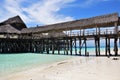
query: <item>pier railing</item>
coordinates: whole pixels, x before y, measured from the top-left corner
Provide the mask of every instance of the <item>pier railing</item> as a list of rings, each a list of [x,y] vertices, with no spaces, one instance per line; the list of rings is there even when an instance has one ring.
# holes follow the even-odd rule
[[[92,36],[97,35],[104,35],[115,34],[113,29],[108,29],[104,30],[98,31],[96,33],[96,30],[87,31],[75,32],[68,33],[67,36],[90,36],[94,35]]]
[[[51,37],[56,38],[57,38],[61,37],[59,38],[64,37],[70,37],[83,36],[81,37],[88,36],[96,36],[107,35],[111,35],[115,34],[114,29],[105,29],[107,30],[102,30],[98,31],[94,30],[86,31],[72,32],[67,33],[55,32],[51,34],[52,33],[45,34],[47,35],[39,34],[32,34],[31,36],[27,35],[22,36],[24,35],[22,35],[18,38],[31,39],[35,39],[48,38],[53,38]]]

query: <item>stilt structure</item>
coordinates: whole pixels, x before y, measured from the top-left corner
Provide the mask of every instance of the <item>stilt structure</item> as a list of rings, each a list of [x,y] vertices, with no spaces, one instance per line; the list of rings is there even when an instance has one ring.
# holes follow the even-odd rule
[[[118,39],[119,41],[119,46],[120,44],[120,34],[118,26],[120,26],[120,18],[118,14],[119,13],[114,13],[110,14],[83,19],[72,21],[61,23],[43,26],[39,26],[32,28],[27,28],[25,24],[19,16],[16,16],[0,23],[0,53],[24,53],[28,52],[35,53],[58,54],[71,55],[75,54],[80,56],[83,55],[82,49],[84,48],[85,50],[85,56],[86,56],[90,55],[88,51],[89,50],[88,47],[87,41],[92,39],[94,41],[95,45],[95,50],[96,56],[118,56],[120,55],[118,52]],[[105,54],[101,54],[100,49],[101,44],[100,41],[102,39],[106,40],[105,41]],[[114,39],[114,54],[111,54],[111,44],[110,40],[113,39]],[[109,30],[108,27],[112,27],[112,30]],[[94,29],[94,31],[90,30],[93,29]],[[89,32],[87,31],[89,28]],[[63,51],[63,53],[60,52]],[[101,29],[104,28],[103,30]],[[77,29],[77,33],[76,31]]]

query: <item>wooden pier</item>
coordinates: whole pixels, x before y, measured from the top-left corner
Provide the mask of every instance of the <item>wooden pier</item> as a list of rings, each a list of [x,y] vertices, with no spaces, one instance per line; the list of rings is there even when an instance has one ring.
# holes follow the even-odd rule
[[[119,33],[120,18],[118,14],[119,13],[111,13],[113,14],[109,14],[95,17],[84,19],[83,19],[72,21],[61,23],[43,26],[39,26],[31,28],[27,28],[26,26],[19,16],[14,17],[9,19],[5,21],[0,23],[0,53],[24,53],[43,53],[50,54],[74,55],[83,56],[82,51],[83,47],[84,48],[85,52],[84,56],[88,56],[90,55],[88,51],[87,50],[88,46],[87,41],[91,40],[94,41],[95,51],[95,56],[118,56],[120,55],[118,52],[118,41],[120,45],[120,31]],[[100,42],[101,39],[105,41],[105,54],[101,54],[100,47],[101,43]],[[111,54],[111,44],[111,40],[115,40],[114,41],[112,44],[114,44],[114,54]],[[57,54],[56,52],[57,50]],[[62,50],[62,54],[61,52]]]

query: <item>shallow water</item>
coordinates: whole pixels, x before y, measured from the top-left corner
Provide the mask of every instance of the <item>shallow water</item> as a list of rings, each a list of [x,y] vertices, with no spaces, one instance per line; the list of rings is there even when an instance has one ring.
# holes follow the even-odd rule
[[[93,47],[89,48],[87,48],[87,52],[89,52],[89,55],[96,55],[95,50],[95,48]],[[82,48],[81,51],[81,55],[85,55],[85,48]],[[103,54],[106,54],[102,52],[105,52],[105,48],[103,47],[101,47],[100,50]],[[75,48],[72,48],[72,53],[74,56],[75,52]],[[61,49],[60,54],[64,54],[64,50],[62,50]],[[79,54],[79,48],[77,48],[77,54]],[[58,51],[55,51],[55,54],[58,54]],[[68,52],[69,56],[70,54],[70,49]],[[52,54],[52,51],[50,51],[50,54]],[[112,48],[111,49],[112,51]],[[65,54],[66,54],[66,53],[65,52]]]
[[[23,54],[0,54],[0,76],[12,73],[19,71],[20,71],[32,68],[33,67],[39,66],[45,64],[51,63],[63,60],[70,58],[72,56],[65,55],[51,55],[43,54],[37,53],[39,54],[30,53],[27,53]],[[95,48],[89,48],[88,47],[87,52],[89,52],[90,55],[95,55]],[[101,48],[101,52],[104,52],[105,50],[105,48]],[[82,55],[84,55],[84,51],[85,51],[83,47],[82,51]],[[64,54],[64,51],[60,51],[61,54]],[[77,48],[77,53],[79,53],[79,48]],[[74,47],[73,49],[73,54],[75,54]],[[57,50],[56,52],[55,50],[55,54],[58,54]],[[69,53],[70,55],[70,50]],[[52,52],[50,53],[52,54]]]
[[[2,75],[9,74],[14,72],[23,70],[31,68],[36,66],[40,66],[40,65],[54,62],[62,60],[69,58],[71,57],[69,56],[57,55],[53,55],[39,54],[30,53],[26,53],[24,54],[1,54],[0,57],[0,75]]]

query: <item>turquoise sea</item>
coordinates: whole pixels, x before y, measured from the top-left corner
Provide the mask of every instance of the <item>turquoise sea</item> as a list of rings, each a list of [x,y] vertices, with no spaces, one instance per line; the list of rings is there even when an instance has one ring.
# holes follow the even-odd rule
[[[51,63],[67,59],[71,57],[70,55],[57,55],[47,54],[41,53],[43,54],[39,53],[35,54],[36,53],[24,53],[20,54],[0,54],[0,76],[7,75],[5,74],[10,74],[15,72],[24,70],[32,68],[38,66],[45,64]],[[90,54],[91,55],[95,55],[95,48],[88,48],[87,50]],[[84,47],[82,50],[82,54],[84,55]],[[101,51],[104,51],[105,48],[101,48]],[[62,54],[64,54],[64,51],[59,52]],[[57,51],[55,51],[55,54],[57,54]],[[75,52],[73,48],[73,53]],[[79,52],[78,48],[77,51],[78,52]]]
[[[69,58],[70,56],[55,55],[40,54],[28,53],[23,53],[21,54],[0,54],[0,76],[7,74],[13,73],[19,71],[28,69],[34,67],[39,66],[43,64],[46,64],[55,62]]]

